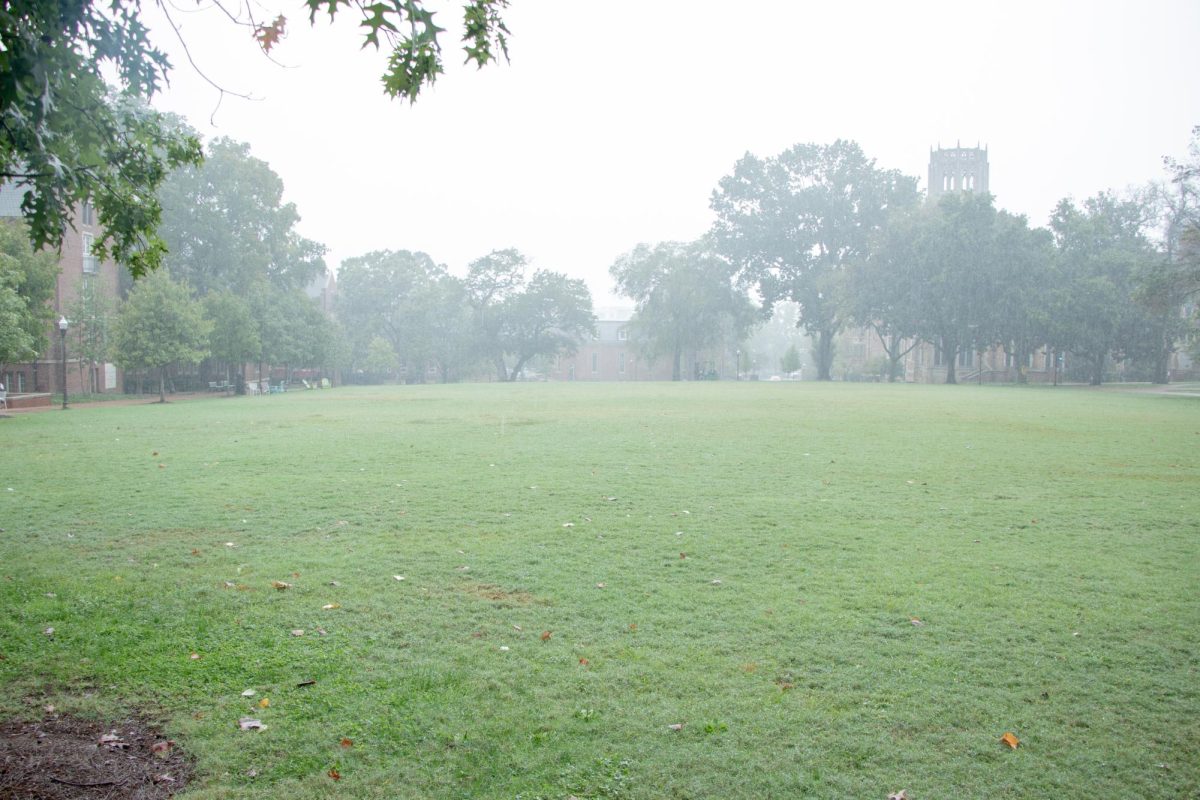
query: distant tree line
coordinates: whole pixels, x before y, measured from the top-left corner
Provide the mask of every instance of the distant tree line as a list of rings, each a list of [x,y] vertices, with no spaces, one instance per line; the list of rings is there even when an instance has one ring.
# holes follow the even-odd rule
[[[681,347],[705,347],[730,329],[740,335],[783,300],[799,306],[798,325],[813,338],[818,379],[831,380],[836,336],[851,325],[875,331],[885,347],[889,380],[897,379],[904,356],[921,341],[936,345],[947,367],[947,382],[956,382],[954,366],[958,353],[1002,348],[1019,365],[1040,348],[1073,355],[1092,383],[1100,383],[1113,359],[1144,363],[1152,380],[1166,382],[1169,359],[1178,347],[1196,344],[1196,304],[1200,290],[1200,128],[1196,129],[1187,162],[1167,161],[1171,179],[1122,196],[1106,191],[1079,203],[1065,198],[1056,207],[1047,228],[1031,228],[1026,218],[996,208],[990,194],[948,194],[935,204],[922,202],[915,178],[879,168],[854,142],[797,145],[772,158],[746,155],[718,185],[710,201],[717,218],[711,232],[698,242],[641,245],[615,262],[610,270],[620,291],[637,303],[632,330],[646,353],[668,353],[677,359]]]

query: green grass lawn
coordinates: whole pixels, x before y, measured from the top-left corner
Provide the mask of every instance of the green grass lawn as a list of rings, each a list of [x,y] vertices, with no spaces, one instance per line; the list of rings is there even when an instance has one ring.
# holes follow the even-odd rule
[[[1200,399],[1044,388],[690,383],[382,387],[17,415],[0,422],[5,477],[0,480],[0,713],[35,718],[49,702],[63,712],[116,718],[137,711],[159,720],[197,762],[187,798],[880,798],[904,788],[910,798],[1189,798],[1200,791]],[[266,730],[239,731],[240,717],[260,718]],[[1015,751],[998,741],[1008,731],[1022,741]]]

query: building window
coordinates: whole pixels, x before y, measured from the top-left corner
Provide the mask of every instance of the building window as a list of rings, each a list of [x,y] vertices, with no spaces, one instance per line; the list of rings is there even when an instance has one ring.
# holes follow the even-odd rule
[[[623,327],[618,329],[617,336],[618,341],[626,341],[628,338],[628,332],[627,328]]]
[[[90,233],[82,233],[82,239],[83,261],[83,272],[86,274],[93,274],[97,272],[98,266],[97,259],[93,252],[94,236]]]
[[[974,365],[974,359],[975,353],[971,350],[965,349],[960,352],[958,358],[958,367],[970,367]]]
[[[591,370],[594,374],[598,372],[598,353],[594,352],[591,355]]]
[[[625,351],[620,351],[618,357],[618,372],[624,375],[625,371]]]
[[[94,209],[91,203],[86,202],[81,205],[81,220],[84,225],[94,225]]]

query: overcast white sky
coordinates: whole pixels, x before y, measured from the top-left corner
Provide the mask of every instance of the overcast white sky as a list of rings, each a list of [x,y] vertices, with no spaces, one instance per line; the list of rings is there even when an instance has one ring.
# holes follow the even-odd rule
[[[284,179],[286,199],[298,205],[302,234],[329,246],[328,264],[378,249],[422,249],[460,275],[469,261],[496,248],[517,247],[540,266],[587,279],[599,307],[612,304],[608,265],[637,243],[698,237],[711,224],[710,193],[746,151],[769,157],[796,143],[856,139],[877,164],[926,179],[930,146],[988,145],[992,191],[999,205],[1043,225],[1057,199],[1132,186],[1163,177],[1162,155],[1184,156],[1192,127],[1200,121],[1200,4],[1193,0],[1053,2],[826,2],[669,0],[514,0],[508,12],[511,63],[476,70],[458,67],[460,50],[448,50],[449,72],[413,106],[385,98],[379,84],[384,55],[361,50],[353,19],[310,27],[299,2],[255,6],[260,19],[284,12],[291,21],[288,37],[273,53],[284,69],[263,58],[246,33],[212,11],[196,13],[188,0],[172,0],[193,58],[215,82],[259,97],[253,102],[227,97],[213,115],[219,95],[192,70],[155,8],[145,18],[176,63],[171,86],[155,105],[184,115],[204,136],[242,139]],[[458,4],[449,2],[439,19],[455,42]]]

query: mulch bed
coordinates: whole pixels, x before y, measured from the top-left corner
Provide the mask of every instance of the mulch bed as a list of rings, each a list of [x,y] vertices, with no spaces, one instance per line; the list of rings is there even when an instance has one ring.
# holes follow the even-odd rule
[[[63,715],[51,715],[41,721],[8,721],[0,723],[0,800],[65,800],[79,798],[91,800],[156,800],[169,797],[183,788],[191,774],[191,764],[177,746],[143,720],[131,719],[116,723],[85,720]]]

